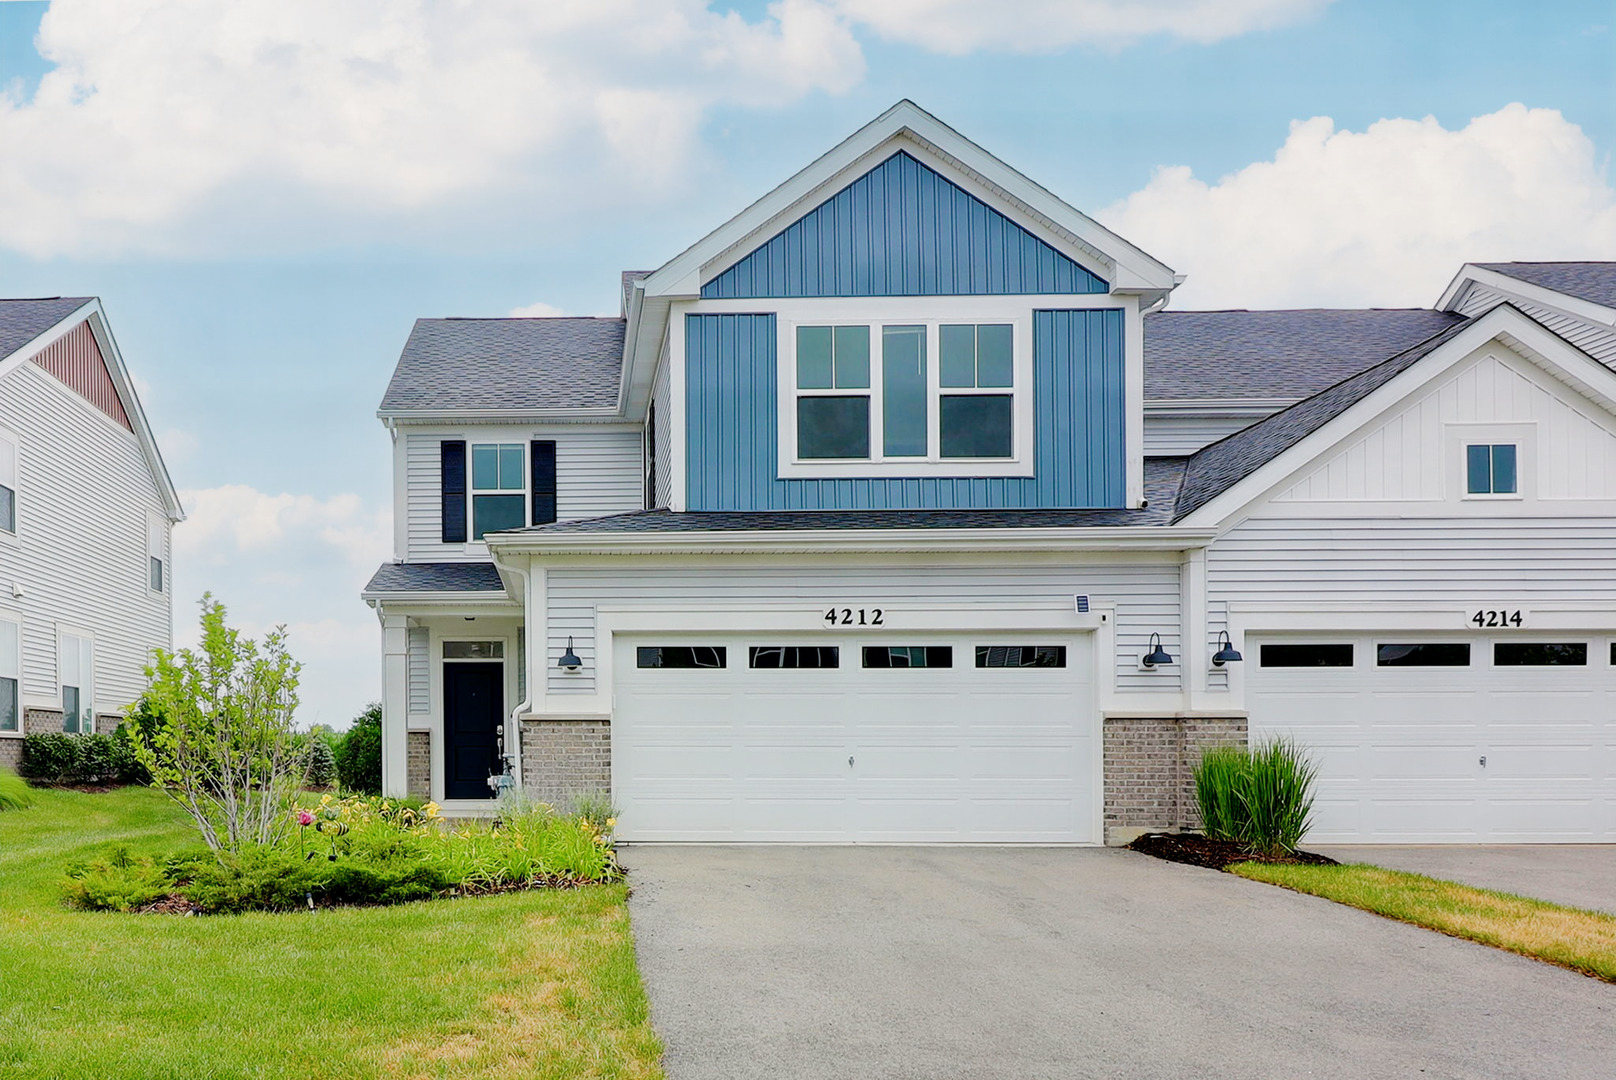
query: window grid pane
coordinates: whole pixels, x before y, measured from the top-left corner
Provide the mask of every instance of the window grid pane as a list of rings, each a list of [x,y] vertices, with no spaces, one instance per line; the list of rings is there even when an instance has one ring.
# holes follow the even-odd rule
[[[834,384],[837,389],[868,389],[870,385],[870,338],[868,326],[857,325],[853,326],[839,326],[834,328]]]
[[[797,404],[798,456],[803,459],[868,459],[870,451],[869,397],[860,396],[813,396],[799,398]]]
[[[150,587],[152,591],[162,592],[164,587],[163,576],[163,565],[162,560],[156,557],[151,557],[149,569]]]
[[[474,540],[482,539],[485,533],[520,528],[526,526],[525,507],[526,499],[521,495],[477,495],[473,497]]]
[[[479,444],[472,447],[473,475],[473,489],[498,489],[498,447],[491,444]]]
[[[1008,395],[943,395],[940,400],[939,411],[941,456],[945,458],[1007,458],[1013,455],[1012,419],[1013,413],[1012,398]]]
[[[928,451],[926,348],[924,326],[889,326],[883,328],[883,453],[889,457],[924,457]]]
[[[1516,446],[1512,444],[1499,444],[1492,447],[1491,491],[1496,494],[1514,494],[1517,490]]]
[[[984,388],[1008,388],[1013,386],[1013,337],[1012,326],[1008,324],[988,324],[977,327],[977,345],[976,386]]]
[[[976,363],[976,327],[972,325],[942,325],[939,332],[940,366],[940,386],[952,388],[971,388],[977,386]]]
[[[832,329],[827,326],[799,326],[797,330],[796,353],[796,366],[797,388],[802,389],[828,389],[833,387]]]

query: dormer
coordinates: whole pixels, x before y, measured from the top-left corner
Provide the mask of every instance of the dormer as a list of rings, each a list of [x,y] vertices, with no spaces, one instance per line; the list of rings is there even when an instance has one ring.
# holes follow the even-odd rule
[[[1143,499],[1143,312],[1164,303],[1177,281],[1171,270],[1069,206],[909,102],[902,102],[660,269],[628,283],[625,412],[648,415],[660,504],[678,510],[1013,508],[1137,507]]]

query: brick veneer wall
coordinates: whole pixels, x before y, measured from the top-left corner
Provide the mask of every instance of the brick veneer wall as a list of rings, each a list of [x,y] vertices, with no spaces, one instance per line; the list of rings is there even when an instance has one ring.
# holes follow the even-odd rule
[[[63,731],[65,715],[60,709],[38,708],[27,708],[24,714],[24,730],[28,733],[59,733]]]
[[[578,797],[588,795],[609,796],[611,780],[610,724],[604,720],[544,720],[522,722],[521,745],[524,788],[527,796],[563,811],[569,810]]]
[[[101,713],[95,716],[95,731],[99,734],[111,734],[116,731],[124,719],[121,715]]]
[[[431,792],[430,784],[431,768],[431,733],[427,731],[407,731],[406,736],[406,782],[408,795],[425,799],[430,798]]]
[[[1193,769],[1205,749],[1219,745],[1244,745],[1247,740],[1247,723],[1243,713],[1157,717],[1107,717],[1104,721],[1104,816],[1106,844],[1124,844],[1146,831],[1176,831],[1195,828],[1199,825],[1193,786]]]
[[[15,772],[20,770],[22,754],[23,739],[5,736],[0,738],[0,766]]]

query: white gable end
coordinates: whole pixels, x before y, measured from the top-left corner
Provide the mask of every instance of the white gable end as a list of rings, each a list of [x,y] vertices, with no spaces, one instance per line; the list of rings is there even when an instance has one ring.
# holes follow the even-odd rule
[[[1361,502],[1460,502],[1464,497],[1463,458],[1467,442],[1513,442],[1520,447],[1521,503],[1542,500],[1616,500],[1616,416],[1496,340],[1480,349],[1418,397],[1351,440],[1347,445],[1272,499],[1276,503]]]

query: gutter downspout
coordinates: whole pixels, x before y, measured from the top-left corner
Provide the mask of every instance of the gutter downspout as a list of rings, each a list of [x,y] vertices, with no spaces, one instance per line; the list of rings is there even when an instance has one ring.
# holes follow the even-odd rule
[[[545,674],[542,670],[536,672],[532,662],[534,647],[533,629],[527,604],[530,573],[528,569],[511,564],[505,568],[520,580],[523,600],[523,655],[521,659],[525,676],[525,694],[523,700],[517,703],[506,720],[505,757],[517,791],[523,791],[523,767],[521,751],[521,715],[532,712],[535,680]]]

